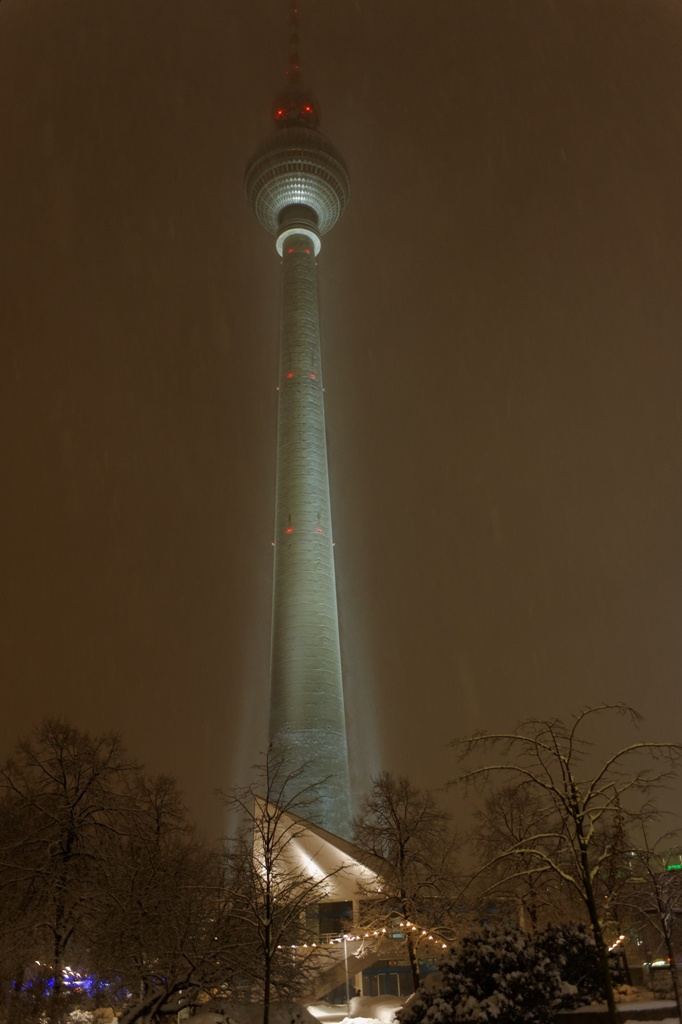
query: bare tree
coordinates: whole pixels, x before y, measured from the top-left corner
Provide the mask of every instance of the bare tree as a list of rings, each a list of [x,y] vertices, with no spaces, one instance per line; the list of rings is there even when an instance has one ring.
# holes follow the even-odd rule
[[[418,946],[423,939],[433,938],[432,930],[450,919],[458,891],[454,871],[455,836],[451,829],[450,815],[438,808],[430,791],[417,789],[405,778],[382,772],[373,782],[353,823],[354,842],[365,855],[378,859],[381,882],[380,891],[373,887],[364,906],[367,926],[385,925],[398,914],[404,921],[407,950],[415,991],[420,985]]]
[[[2,994],[0,1009],[2,1018],[13,1022],[23,1011],[22,991],[30,965],[34,964],[41,946],[36,944],[34,936],[42,923],[41,908],[30,887],[23,884],[23,874],[17,870],[18,844],[25,826],[25,813],[19,802],[6,796],[0,802],[0,915],[0,990]],[[35,1006],[36,1011],[42,1008]]]
[[[682,913],[682,879],[678,870],[669,870],[668,850],[677,833],[667,833],[655,843],[650,842],[646,827],[642,825],[638,842],[630,851],[627,879],[620,896],[621,905],[629,910],[634,919],[649,925],[658,936],[669,962],[674,997],[677,1005],[678,1015],[682,1022],[682,1001],[678,974],[675,927],[676,920]]]
[[[207,848],[189,824],[175,781],[165,776],[150,780],[126,754],[118,736],[92,737],[61,721],[47,720],[36,731],[32,739],[19,743],[16,756],[0,769],[0,954],[12,997],[9,1002],[10,1018],[30,1004],[32,1011],[58,1023],[71,1003],[63,981],[67,961],[111,988],[114,983],[138,997],[127,1003],[126,1024],[161,1016],[197,992],[226,978],[231,952],[226,916],[223,850]],[[40,961],[43,979],[36,979],[36,961]]]
[[[0,768],[0,814],[14,826],[0,830],[0,854],[6,885],[10,885],[22,908],[23,924],[30,923],[38,959],[45,960],[54,993],[49,1012],[58,1020],[66,959],[79,934],[82,924],[93,911],[97,869],[110,836],[123,826],[125,781],[138,767],[129,760],[117,734],[93,738],[60,720],[49,719],[36,729],[33,738],[20,741],[16,755]]]
[[[537,792],[523,782],[501,786],[487,796],[482,807],[475,813],[476,823],[471,835],[474,846],[482,861],[473,878],[479,888],[479,899],[485,900],[492,897],[506,907],[511,908],[514,921],[523,929],[535,932],[551,909],[551,919],[556,920],[556,905],[567,902],[567,887],[561,878],[533,853],[524,851],[525,844],[548,831],[547,811]],[[556,853],[556,840],[543,840],[543,846],[548,854]],[[500,853],[507,850],[515,851],[501,858]]]
[[[303,784],[304,766],[292,766],[286,754],[270,747],[261,764],[256,766],[253,784],[225,795],[227,806],[241,819],[237,835],[228,843],[228,870],[227,893],[231,918],[240,935],[240,961],[235,973],[252,997],[261,998],[263,1003],[263,1024],[268,1024],[271,1001],[275,994],[279,997],[296,995],[325,965],[325,951],[307,941],[306,914],[325,899],[332,876],[302,854],[299,844],[307,828],[301,821],[314,799],[314,787]]]
[[[90,961],[105,980],[119,979],[120,986],[135,994],[121,1018],[125,1024],[160,1018],[192,1002],[202,989],[206,991],[229,978],[226,951],[228,936],[225,919],[224,862],[220,849],[207,846],[188,823],[175,780],[164,776],[150,780],[140,775],[133,780],[129,791],[130,809],[125,831],[113,837],[99,874],[98,912],[86,933]]]
[[[602,921],[596,895],[596,884],[611,855],[608,846],[599,841],[618,813],[627,813],[631,821],[644,814],[651,790],[668,780],[679,762],[682,748],[674,743],[634,742],[604,757],[599,757],[583,732],[598,717],[614,714],[626,716],[629,721],[639,723],[640,715],[624,704],[602,705],[579,712],[568,725],[558,719],[542,720],[532,719],[520,724],[514,732],[495,734],[480,733],[456,743],[465,759],[477,759],[453,783],[484,783],[494,775],[517,783],[522,781],[538,793],[542,802],[542,820],[548,824],[534,835],[524,837],[501,853],[499,857],[528,856],[558,874],[576,893],[586,908],[601,964],[610,1019],[615,1024],[616,1010]],[[500,756],[489,760],[490,752]]]

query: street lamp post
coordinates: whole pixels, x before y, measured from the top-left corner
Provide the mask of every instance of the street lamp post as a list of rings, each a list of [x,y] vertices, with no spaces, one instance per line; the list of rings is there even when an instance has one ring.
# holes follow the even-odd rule
[[[348,950],[347,945],[349,937],[347,933],[344,933],[343,937],[344,945],[344,956],[345,978],[346,987],[347,1007],[347,1012],[350,1017],[350,988],[349,983],[348,960]]]

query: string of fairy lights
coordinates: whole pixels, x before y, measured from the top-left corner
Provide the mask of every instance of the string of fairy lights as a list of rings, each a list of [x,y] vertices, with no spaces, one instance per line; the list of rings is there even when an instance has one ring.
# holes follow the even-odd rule
[[[384,927],[380,929],[354,934],[346,934],[331,938],[328,942],[295,944],[288,946],[293,950],[309,950],[328,947],[333,945],[368,940],[375,938],[388,939],[395,941],[400,941],[406,938],[408,932],[416,935],[418,941],[434,943],[441,949],[447,949],[449,945],[427,930],[423,929],[409,921],[398,923],[395,927],[404,930],[403,934],[398,935]],[[627,938],[622,933],[608,949],[610,953],[620,947]],[[278,944],[277,949],[286,948]]]
[[[323,948],[338,944],[369,940],[376,938],[400,941],[404,939],[408,933],[414,933],[418,941],[434,943],[441,949],[447,949],[448,945],[428,930],[423,929],[409,921],[398,923],[395,927],[405,930],[402,935],[398,935],[384,927],[380,929],[354,934],[346,934],[331,938],[328,942],[293,944],[287,947],[293,950],[309,950]],[[277,949],[286,948],[278,944]]]

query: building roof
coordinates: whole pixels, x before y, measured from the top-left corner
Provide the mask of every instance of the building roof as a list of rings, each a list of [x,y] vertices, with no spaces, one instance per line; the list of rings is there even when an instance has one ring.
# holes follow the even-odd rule
[[[281,853],[286,868],[307,873],[316,881],[325,880],[326,901],[347,901],[369,896],[372,890],[378,891],[381,887],[381,860],[360,850],[356,845],[289,811],[277,808],[277,826],[282,834],[287,833],[287,840]],[[256,815],[268,807],[275,809],[264,798],[256,797]]]

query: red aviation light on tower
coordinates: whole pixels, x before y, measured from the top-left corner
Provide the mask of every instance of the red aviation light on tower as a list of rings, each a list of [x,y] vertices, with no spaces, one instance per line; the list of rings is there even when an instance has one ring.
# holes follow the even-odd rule
[[[278,127],[304,127],[317,130],[319,125],[319,106],[315,98],[310,91],[297,82],[291,83],[276,95],[272,110],[273,120]],[[298,75],[298,68],[292,69]]]

